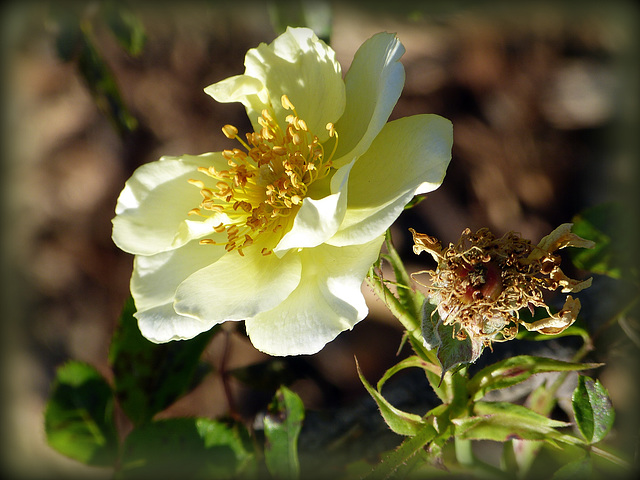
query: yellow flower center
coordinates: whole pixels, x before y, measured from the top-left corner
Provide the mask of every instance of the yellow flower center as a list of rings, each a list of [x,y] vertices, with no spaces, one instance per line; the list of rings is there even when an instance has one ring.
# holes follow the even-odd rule
[[[229,169],[217,170],[213,167],[199,167],[198,171],[213,179],[213,188],[201,180],[189,179],[190,183],[200,188],[203,200],[199,207],[191,210],[190,215],[208,216],[225,213],[227,220],[212,228],[217,233],[227,232],[227,241],[222,243],[209,239],[200,240],[201,244],[224,244],[227,251],[237,250],[243,256],[243,249],[253,244],[259,235],[272,236],[262,251],[262,255],[269,255],[285,231],[286,223],[295,216],[312,183],[328,175],[331,168],[331,159],[337,145],[337,134],[332,123],[326,125],[330,137],[336,137],[332,154],[326,160],[323,146],[299,116],[287,96],[283,95],[281,101],[284,108],[293,112],[286,119],[286,128],[281,128],[267,109],[263,110],[258,122],[262,127],[260,131],[246,134],[246,142],[238,135],[238,129],[231,125],[225,125],[222,130],[229,139],[236,139],[244,149],[223,150],[222,154],[228,161]]]

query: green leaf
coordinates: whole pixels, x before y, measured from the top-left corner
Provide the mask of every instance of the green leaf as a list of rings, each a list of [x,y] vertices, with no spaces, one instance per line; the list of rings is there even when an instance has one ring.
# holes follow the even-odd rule
[[[378,382],[377,389],[380,393],[384,384],[392,376],[402,370],[413,367],[420,368],[426,371],[439,374],[440,372],[440,368],[422,359],[418,356],[410,356],[388,369],[383,376]]]
[[[614,278],[620,278],[626,275],[630,266],[635,265],[629,255],[632,250],[623,244],[624,238],[625,213],[621,204],[614,203],[606,203],[585,210],[573,218],[572,232],[585,239],[594,241],[597,245],[592,249],[586,249],[570,248],[571,257],[575,265],[579,268],[596,273],[607,275]]]
[[[264,419],[264,430],[266,439],[265,456],[267,467],[274,478],[283,479],[297,479],[299,475],[298,444],[298,439],[304,417],[304,406],[302,401],[294,392],[283,386],[276,393],[270,405]]]
[[[579,478],[582,479],[589,479],[593,477],[593,463],[590,456],[586,455],[585,457],[567,463],[557,470],[552,476],[552,480],[574,480]]]
[[[55,25],[56,31],[55,44],[56,52],[60,59],[66,62],[70,61],[76,57],[82,47],[83,38],[83,34],[80,28],[80,13],[75,5],[67,5],[66,8],[52,8],[50,12],[52,25]]]
[[[125,8],[122,4],[109,2],[104,5],[103,13],[105,21],[121,46],[131,55],[135,57],[139,56],[143,49],[146,39],[145,31],[141,21],[129,10]]]
[[[577,443],[577,439],[557,432],[555,428],[567,426],[571,424],[550,419],[523,406],[506,402],[476,402],[473,408],[473,416],[450,420],[456,425],[455,436],[460,439],[481,440],[489,440],[503,442],[515,439],[552,441],[557,440],[572,443]]]
[[[62,454],[89,465],[106,466],[115,464],[118,442],[113,415],[113,393],[108,383],[96,369],[89,365],[73,361],[58,368],[44,415],[46,436],[49,445]]]
[[[440,366],[437,366],[437,370],[433,371],[428,368],[425,369],[426,376],[432,388],[440,400],[444,403],[449,403],[451,400],[446,387],[441,381],[442,375],[442,370]],[[424,362],[434,366],[437,361],[439,363],[438,359],[431,360],[429,357],[430,352],[426,351],[426,348],[422,341],[414,336],[409,336],[409,341],[413,349]]]
[[[138,127],[137,119],[130,113],[123,100],[114,74],[96,46],[93,22],[94,16],[82,5],[65,4],[61,6],[55,5],[50,9],[51,21],[57,28],[57,35],[55,40],[56,50],[60,58],[64,61],[75,61],[80,74],[84,80],[91,94],[96,105],[103,115],[107,117],[118,133],[123,136],[135,131]],[[120,22],[129,22],[133,34],[132,43],[136,48],[140,45],[139,28],[133,28],[134,20],[123,14],[127,19]]]
[[[510,387],[526,380],[536,373],[584,370],[596,368],[602,365],[594,363],[576,363],[557,360],[549,358],[523,355],[508,358],[495,363],[484,368],[475,374],[468,384],[468,391],[473,400],[477,400],[483,397],[490,391]]]
[[[615,414],[611,401],[606,390],[599,380],[595,381],[589,377],[580,375],[578,380],[578,384],[573,393],[572,400],[572,404],[576,422],[580,431],[588,443],[593,444],[603,440],[613,425]]]
[[[150,420],[157,413],[163,410],[196,385],[203,375],[198,373],[202,368],[199,362],[200,356],[212,337],[220,329],[214,328],[190,340],[178,341],[161,344],[152,343],[141,335],[135,317],[135,305],[130,297],[123,310],[118,326],[113,336],[109,357],[115,379],[115,391],[121,406],[129,418],[136,424],[141,424]]]
[[[145,478],[214,478],[218,479],[245,478],[255,473],[257,467],[253,451],[248,440],[248,435],[240,425],[231,425],[205,418],[175,418],[147,423],[134,429],[125,440],[122,454],[121,469],[118,477],[123,480]]]
[[[137,129],[139,123],[131,114],[122,99],[118,85],[112,71],[96,47],[89,32],[91,26],[87,23],[82,23],[83,33],[80,51],[77,58],[79,70],[87,85],[99,110],[107,117],[120,135],[124,135]]]
[[[416,434],[422,428],[425,423],[419,415],[409,413],[398,409],[389,403],[378,390],[374,389],[367,381],[363,375],[356,359],[357,371],[360,379],[366,389],[376,402],[383,418],[391,430],[398,434],[411,436]]]

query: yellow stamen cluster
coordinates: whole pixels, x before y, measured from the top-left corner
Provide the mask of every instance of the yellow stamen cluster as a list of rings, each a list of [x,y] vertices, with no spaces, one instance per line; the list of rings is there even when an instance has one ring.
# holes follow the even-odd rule
[[[414,252],[418,254],[426,250],[438,263],[437,270],[413,274],[428,273],[431,278],[430,285],[426,285],[430,299],[438,305],[436,311],[445,325],[459,325],[456,335],[461,340],[469,337],[490,347],[492,341],[505,341],[516,337],[519,324],[530,330],[546,334],[560,333],[574,322],[580,308],[580,301],[569,296],[562,311],[552,314],[543,297],[543,290],[553,291],[561,287],[563,292],[576,292],[589,285],[591,281],[579,282],[568,279],[560,269],[560,256],[554,254],[554,250],[561,248],[557,242],[546,248],[542,242],[537,246],[512,231],[497,239],[488,229],[482,228],[473,235],[469,229],[465,230],[457,244],[451,244],[444,250],[436,239],[410,229],[414,239]],[[533,313],[534,307],[544,307],[551,317],[529,323],[520,320],[519,310],[526,307]]]
[[[199,207],[193,209],[188,213],[204,216],[215,214],[226,214],[226,220],[213,228],[216,233],[227,232],[227,240],[224,244],[227,251],[237,250],[243,256],[243,249],[253,244],[259,234],[276,234],[261,251],[268,256],[281,237],[287,221],[292,218],[306,196],[310,185],[330,173],[332,154],[326,159],[323,146],[315,135],[310,132],[304,120],[300,118],[288,97],[283,94],[281,101],[284,108],[293,112],[286,117],[286,126],[282,129],[270,111],[264,109],[258,119],[261,130],[246,134],[246,141],[239,136],[237,128],[227,124],[221,129],[228,138],[237,140],[243,147],[222,151],[223,156],[227,159],[229,169],[217,170],[212,166],[197,169],[215,182],[211,188],[208,181],[188,180],[200,189],[203,199]],[[337,137],[333,124],[328,124],[327,129],[331,137]],[[219,244],[211,239],[203,239],[200,244]]]

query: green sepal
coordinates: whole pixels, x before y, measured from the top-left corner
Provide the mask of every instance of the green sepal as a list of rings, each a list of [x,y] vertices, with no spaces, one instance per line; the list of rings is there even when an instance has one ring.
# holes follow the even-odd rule
[[[422,293],[414,288],[413,282],[410,276],[406,270],[403,262],[393,244],[390,230],[385,231],[385,245],[387,250],[387,254],[382,254],[381,257],[390,263],[393,269],[397,287],[397,296],[400,302],[407,312],[416,319],[419,318],[425,297]]]
[[[446,372],[455,368],[467,365],[476,361],[482,353],[484,346],[481,340],[475,339],[468,336],[462,340],[456,337],[457,332],[455,324],[445,325],[441,319],[438,313],[430,303],[425,298],[421,311],[420,319],[421,323],[422,335],[426,348],[436,351],[436,356],[442,368],[441,375],[441,382]]]

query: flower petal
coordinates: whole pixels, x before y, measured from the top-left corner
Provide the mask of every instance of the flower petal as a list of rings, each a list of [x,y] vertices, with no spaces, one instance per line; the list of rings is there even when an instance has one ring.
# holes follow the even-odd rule
[[[299,254],[302,259],[302,277],[299,285],[288,298],[272,310],[257,314],[246,321],[247,332],[254,346],[265,353],[282,356],[316,353],[343,331],[350,329],[367,315],[368,310],[360,288],[369,268],[378,257],[383,238],[379,237],[366,244],[346,247],[335,247],[324,245],[311,249],[304,249]]]
[[[134,315],[138,320],[139,329],[144,337],[155,343],[165,343],[174,340],[181,340],[190,339],[212,328],[217,322],[204,322],[194,318],[180,315],[175,312],[172,304],[162,304],[142,312],[138,312]]]
[[[243,104],[252,123],[254,131],[259,131],[261,127],[256,120],[263,110],[269,106],[269,95],[262,81],[248,75],[239,75],[227,78],[217,83],[210,85],[203,90],[219,103],[226,103],[239,102]]]
[[[187,181],[199,175],[197,166],[226,165],[226,160],[218,153],[209,153],[198,156],[164,157],[158,161],[143,165],[136,170],[126,184],[118,199],[116,210],[116,217],[112,220],[113,226],[112,238],[115,244],[124,251],[134,254],[150,255],[182,246],[192,239],[211,231],[211,228],[201,229],[203,223],[188,219],[188,212],[199,205],[202,199],[199,190]]]
[[[281,256],[292,248],[311,248],[319,245],[335,234],[345,215],[347,203],[347,188],[349,173],[353,165],[353,162],[336,171],[331,180],[331,192],[336,192],[317,200],[310,197],[305,198],[294,219],[292,229],[284,235],[274,250],[275,255]]]
[[[336,127],[339,138],[334,164],[338,167],[361,155],[367,150],[386,122],[400,96],[405,80],[404,69],[399,60],[406,50],[395,35],[387,33],[379,33],[367,40],[357,51],[345,79],[346,87],[346,108]]]
[[[219,323],[226,320],[242,320],[275,307],[285,299],[296,287],[300,280],[301,265],[299,256],[291,253],[280,258],[274,255],[262,256],[259,245],[255,244],[244,250],[244,257],[233,251],[225,255],[218,261],[192,274],[177,287],[174,306],[177,313],[197,318],[204,322]]]
[[[289,28],[269,45],[262,43],[257,47],[248,51],[245,60],[245,75],[227,80],[208,87],[204,90],[219,102],[241,101],[247,109],[247,113],[256,131],[261,130],[256,121],[263,109],[272,107],[279,125],[286,125],[285,119],[291,112],[284,109],[281,103],[281,95],[286,94],[294,105],[298,114],[306,123],[310,131],[323,141],[329,137],[325,127],[328,122],[334,122],[341,116],[345,106],[345,86],[342,78],[341,67],[335,57],[335,52],[316,36],[310,28]],[[260,85],[264,86],[264,92],[258,90]]]
[[[347,210],[343,222],[335,236],[326,242],[338,246],[349,245],[368,241],[383,233],[398,217],[406,204],[415,194],[428,192],[437,188],[442,182],[451,157],[451,150],[453,139],[451,122],[437,115],[418,115],[399,119],[386,124],[367,152],[356,161],[349,178]]]
[[[173,305],[176,290],[180,283],[195,272],[215,262],[227,253],[222,245],[200,245],[197,239],[179,248],[149,256],[137,255],[134,259],[133,273],[131,279],[131,292],[135,302],[137,311],[141,312],[164,304]]]
[[[215,323],[207,323],[197,319],[180,315],[175,312],[173,305],[175,292],[179,284],[194,272],[214,262],[226,253],[223,246],[201,245],[196,240],[176,249],[150,256],[137,255],[134,260],[134,267],[131,282],[131,292],[135,302],[137,311],[134,315],[138,320],[139,327],[143,336],[156,343],[161,343],[179,339],[188,339],[210,329]]]

